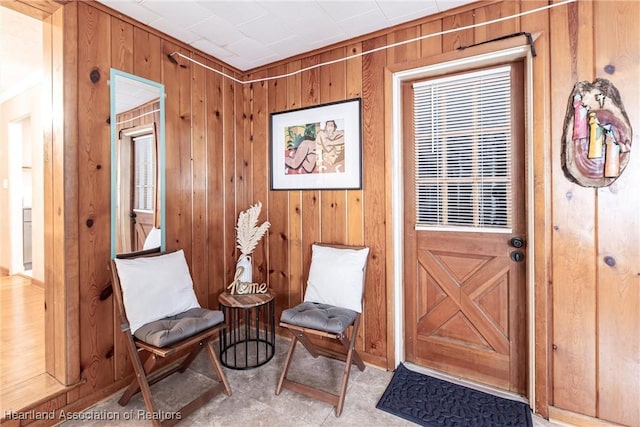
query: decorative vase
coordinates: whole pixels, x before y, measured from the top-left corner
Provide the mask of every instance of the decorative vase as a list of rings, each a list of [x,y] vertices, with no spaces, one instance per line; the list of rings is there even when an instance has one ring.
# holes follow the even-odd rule
[[[236,269],[243,266],[244,270],[239,278],[240,282],[245,282],[252,283],[252,261],[250,255],[241,255],[236,264]]]

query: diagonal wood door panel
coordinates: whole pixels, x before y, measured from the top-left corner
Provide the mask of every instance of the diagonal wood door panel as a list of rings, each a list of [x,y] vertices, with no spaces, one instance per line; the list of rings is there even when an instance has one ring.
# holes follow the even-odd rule
[[[480,256],[465,254],[454,256],[450,254],[443,255],[439,250],[430,250],[426,248],[418,252],[418,260],[419,268],[424,269],[431,280],[418,284],[418,288],[435,288],[433,292],[440,291],[448,295],[433,309],[423,308],[418,319],[418,332],[421,337],[436,337],[454,342],[458,342],[462,345],[471,344],[479,338],[486,344],[491,351],[507,355],[509,350],[508,336],[503,329],[498,328],[494,320],[507,317],[508,304],[483,304],[479,302],[485,294],[495,290],[501,282],[503,286],[506,282],[502,280],[508,271],[508,264],[496,257]],[[449,323],[453,317],[463,319],[463,323],[458,322],[461,328],[472,329],[471,339],[464,340],[462,332],[452,329],[446,334],[442,327]],[[476,276],[488,277],[493,280],[480,282],[475,280]],[[449,316],[443,316],[445,311]]]
[[[407,360],[425,366],[483,382],[506,389],[523,393],[525,385],[523,370],[526,365],[524,348],[521,344],[525,333],[523,320],[519,314],[524,306],[524,294],[520,281],[522,264],[511,262],[504,235],[483,234],[422,232],[417,234],[415,277],[416,298],[408,297],[407,323],[411,317],[411,336],[407,349]]]

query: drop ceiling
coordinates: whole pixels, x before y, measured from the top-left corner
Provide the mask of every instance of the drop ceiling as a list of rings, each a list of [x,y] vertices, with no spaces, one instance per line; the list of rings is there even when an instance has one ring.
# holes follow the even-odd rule
[[[248,70],[343,41],[470,3],[476,0],[222,0],[98,0],[103,4],[142,23],[171,36],[242,71]],[[39,82],[42,75],[42,22],[5,7],[0,7],[0,73],[0,103]]]
[[[240,70],[244,71],[336,43],[473,2],[468,0],[293,0],[285,1],[263,0],[98,0],[105,5],[175,38]]]

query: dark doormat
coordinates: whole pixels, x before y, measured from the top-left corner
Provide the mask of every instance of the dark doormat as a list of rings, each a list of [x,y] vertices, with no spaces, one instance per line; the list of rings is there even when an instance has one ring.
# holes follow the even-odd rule
[[[425,426],[488,426],[494,427],[503,426],[513,426],[532,427],[532,421],[530,407],[524,403],[502,398],[412,371],[400,364],[397,368],[391,381],[376,406],[377,408],[418,424]]]

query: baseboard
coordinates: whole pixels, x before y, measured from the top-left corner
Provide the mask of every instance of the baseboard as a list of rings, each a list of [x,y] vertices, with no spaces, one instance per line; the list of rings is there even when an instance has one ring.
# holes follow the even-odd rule
[[[9,276],[9,269],[4,267],[0,266],[0,276]]]
[[[45,288],[45,286],[44,282],[34,278],[31,278],[31,281],[32,285],[36,286],[43,289]]]
[[[25,273],[18,273],[17,276],[23,277],[31,282],[31,285],[44,289],[45,286],[43,282],[37,279],[36,279],[29,274]]]
[[[551,406],[549,406],[549,421],[559,425],[566,426],[595,427],[623,427],[622,425],[570,411]]]

